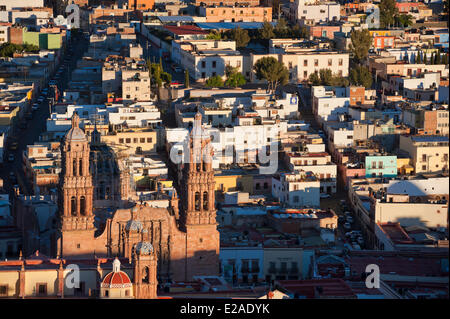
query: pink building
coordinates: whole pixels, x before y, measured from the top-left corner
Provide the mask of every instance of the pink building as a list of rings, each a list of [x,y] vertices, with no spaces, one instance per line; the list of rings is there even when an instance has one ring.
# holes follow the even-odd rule
[[[311,36],[316,37],[325,37],[330,39],[334,39],[334,32],[339,32],[340,30],[340,26],[316,25],[318,26],[308,26],[308,29]]]

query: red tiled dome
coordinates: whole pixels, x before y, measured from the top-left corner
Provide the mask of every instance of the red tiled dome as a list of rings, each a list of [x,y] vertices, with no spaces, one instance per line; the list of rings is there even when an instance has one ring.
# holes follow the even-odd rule
[[[117,272],[111,272],[105,276],[105,277],[102,282],[101,287],[104,288],[120,288],[131,287],[131,282],[128,276],[125,272],[121,271]]]

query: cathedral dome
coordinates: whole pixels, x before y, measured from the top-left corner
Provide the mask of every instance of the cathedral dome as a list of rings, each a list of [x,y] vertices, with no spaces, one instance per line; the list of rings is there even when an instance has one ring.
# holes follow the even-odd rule
[[[153,247],[151,243],[149,242],[138,242],[136,246],[136,252],[141,255],[150,255],[152,252],[153,254]]]
[[[72,117],[72,127],[68,132],[66,135],[66,141],[78,141],[83,142],[87,141],[87,138],[85,134],[82,129],[79,128],[79,117],[77,113],[75,112]]]
[[[136,220],[131,220],[127,222],[126,229],[129,231],[142,231],[143,227],[142,223],[140,221]]]
[[[131,287],[132,285],[131,281],[126,273],[120,270],[120,261],[116,258],[113,263],[113,271],[106,275],[103,280],[101,284],[101,288],[124,288]]]

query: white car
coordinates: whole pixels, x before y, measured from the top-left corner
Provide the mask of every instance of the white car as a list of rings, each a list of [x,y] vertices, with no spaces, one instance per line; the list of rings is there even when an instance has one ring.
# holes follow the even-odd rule
[[[351,229],[351,224],[348,222],[347,221],[344,225],[344,229],[349,230]]]
[[[320,198],[330,198],[331,196],[331,195],[324,193],[325,194],[320,194]]]

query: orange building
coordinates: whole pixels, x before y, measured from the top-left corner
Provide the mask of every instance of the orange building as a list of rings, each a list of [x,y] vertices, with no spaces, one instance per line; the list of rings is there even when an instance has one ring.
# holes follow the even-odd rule
[[[272,20],[272,7],[230,7],[223,6],[219,7],[199,7],[200,15],[206,17],[206,22],[262,22],[266,21],[271,22]]]
[[[255,6],[259,6],[261,1],[257,0],[194,0],[193,3],[194,5],[199,6],[203,3],[207,6],[215,6],[213,5],[220,6],[235,6],[236,2],[239,5]]]
[[[128,8],[136,10],[148,10],[153,9],[155,2],[155,0],[128,0]]]

